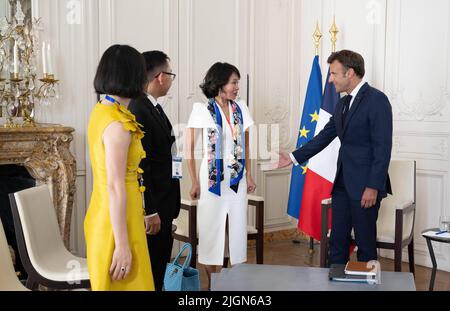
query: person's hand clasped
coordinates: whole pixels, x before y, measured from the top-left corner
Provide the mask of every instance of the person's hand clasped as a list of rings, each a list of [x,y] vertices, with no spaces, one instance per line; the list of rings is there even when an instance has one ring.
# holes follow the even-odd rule
[[[112,263],[109,270],[112,281],[118,281],[126,279],[130,273],[132,268],[132,254],[128,246],[124,247],[116,247],[114,251],[112,259]]]
[[[158,215],[150,216],[145,216],[145,227],[146,233],[150,235],[154,235],[158,234],[161,228],[161,221],[159,215],[157,214]]]
[[[361,207],[366,209],[369,208],[373,207],[376,203],[377,200],[378,190],[370,188],[366,188],[363,194],[361,201]]]

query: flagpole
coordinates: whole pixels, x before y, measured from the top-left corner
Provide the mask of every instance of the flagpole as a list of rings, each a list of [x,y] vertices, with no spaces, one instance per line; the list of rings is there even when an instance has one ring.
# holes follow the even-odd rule
[[[334,15],[333,22],[333,23],[329,31],[331,35],[332,48],[332,52],[334,53],[336,52],[336,48],[337,36],[339,32],[339,30],[336,25],[335,18],[335,16]]]
[[[323,35],[320,30],[319,23],[317,20],[316,27],[316,28],[313,34],[313,38],[315,47],[315,55],[318,56],[319,56],[319,52],[321,37],[322,39]],[[309,242],[309,253],[311,256],[314,252],[314,238],[312,237],[310,237]]]
[[[334,53],[336,52],[336,48],[337,36],[339,32],[339,30],[336,25],[335,19],[335,15],[333,18],[333,23],[329,31],[331,35],[332,52]],[[316,49],[316,55],[318,55],[318,53],[320,42],[319,42],[322,36],[319,29],[318,25],[317,23],[316,31],[313,36],[314,38]],[[309,252],[311,257],[314,252],[314,238],[310,236],[310,245]],[[321,243],[325,243],[325,241],[321,241]]]

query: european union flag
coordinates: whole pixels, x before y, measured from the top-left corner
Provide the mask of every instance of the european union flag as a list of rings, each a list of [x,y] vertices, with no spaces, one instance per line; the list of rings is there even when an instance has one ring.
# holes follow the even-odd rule
[[[297,144],[297,149],[304,145],[314,137],[316,127],[322,101],[322,76],[319,63],[319,57],[315,56],[313,63],[306,94]],[[307,162],[293,167],[292,171],[287,214],[297,219],[299,218],[303,190],[307,169]]]

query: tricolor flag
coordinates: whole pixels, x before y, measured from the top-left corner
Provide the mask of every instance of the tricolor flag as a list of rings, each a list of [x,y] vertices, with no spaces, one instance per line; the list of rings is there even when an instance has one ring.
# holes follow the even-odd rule
[[[322,76],[319,63],[319,58],[317,55],[314,59],[307,89],[300,126],[300,129],[297,144],[297,149],[304,145],[313,138],[319,118],[319,113],[322,100]],[[292,170],[287,214],[299,220],[300,209],[307,168],[307,162],[298,166],[294,166]]]
[[[298,229],[317,240],[320,240],[321,232],[321,200],[331,198],[331,192],[336,172],[336,166],[340,142],[337,137],[328,147],[309,160],[303,191],[300,216],[298,224]],[[334,84],[328,82],[330,73],[328,73],[322,104],[320,111],[318,123],[315,132],[315,136],[324,128],[333,114],[336,106],[341,96],[336,91]],[[331,217],[329,217],[330,222],[331,224]]]

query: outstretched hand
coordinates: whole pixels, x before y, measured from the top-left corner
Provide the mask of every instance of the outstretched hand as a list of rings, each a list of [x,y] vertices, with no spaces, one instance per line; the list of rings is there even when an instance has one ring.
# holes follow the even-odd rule
[[[280,152],[279,155],[278,162],[275,162],[274,164],[274,168],[272,169],[278,169],[282,168],[287,167],[293,164],[293,163],[289,154],[285,152]]]
[[[280,169],[292,165],[293,163],[289,154],[290,153],[283,152],[279,152],[272,156],[270,163],[264,164],[261,165],[261,169],[264,171],[270,171]]]

